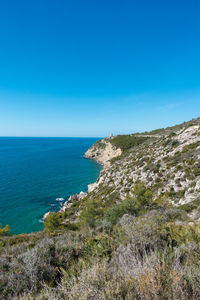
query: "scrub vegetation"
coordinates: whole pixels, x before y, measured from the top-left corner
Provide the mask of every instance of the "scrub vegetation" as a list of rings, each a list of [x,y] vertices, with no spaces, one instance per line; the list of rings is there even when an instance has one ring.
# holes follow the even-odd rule
[[[200,299],[200,224],[190,223],[187,215],[188,207],[173,208],[168,201],[153,200],[153,192],[142,183],[137,183],[133,191],[133,196],[126,199],[120,204],[112,206],[88,198],[84,203],[84,207],[78,219],[77,228],[69,229],[61,224],[63,216],[55,213],[49,216],[45,224],[45,231],[37,233],[2,238],[1,243],[0,276],[0,289],[2,300],[21,296],[21,299],[89,299],[93,297],[97,299]]]
[[[119,135],[111,139],[111,143],[118,148],[120,148],[124,151],[129,149],[135,146],[137,146],[143,143],[147,138],[147,137],[140,136],[138,137],[134,135]]]
[[[177,299],[200,299],[200,220],[199,175],[199,144],[198,135],[191,136],[191,143],[185,142],[184,137],[184,130],[193,126],[186,122],[185,124],[151,133],[162,137],[136,137],[132,136],[111,138],[111,142],[123,150],[122,156],[113,161],[109,169],[103,171],[100,177],[106,180],[101,180],[97,188],[90,192],[81,200],[75,197],[70,206],[64,211],[56,213],[50,213],[45,222],[45,230],[37,233],[25,234],[14,236],[9,236],[9,227],[0,228],[0,299],[10,299],[33,300],[73,299],[82,300],[86,299],[109,300],[156,299],[160,300]],[[200,124],[194,120],[192,124]]]

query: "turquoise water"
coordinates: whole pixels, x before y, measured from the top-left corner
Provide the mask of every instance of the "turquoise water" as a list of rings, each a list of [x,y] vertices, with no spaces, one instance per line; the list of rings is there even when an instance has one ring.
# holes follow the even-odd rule
[[[12,233],[16,234],[42,230],[43,228],[42,217],[48,210],[57,211],[62,203],[56,200],[56,198],[63,198],[67,200],[70,194],[86,191],[88,184],[94,182],[97,178],[102,167],[94,161],[83,158],[84,153],[98,138],[12,138],[0,137],[0,222],[3,226],[7,224],[11,226]]]

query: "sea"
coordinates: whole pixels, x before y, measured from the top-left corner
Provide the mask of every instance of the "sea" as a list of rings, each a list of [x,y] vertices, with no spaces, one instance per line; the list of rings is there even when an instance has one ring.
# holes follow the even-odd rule
[[[92,144],[96,142],[99,138],[44,138],[0,137],[0,226],[10,225],[12,234],[29,233],[35,231],[39,231],[44,228],[43,219],[43,215],[49,211],[58,211],[64,201],[68,199],[71,194],[87,191],[87,185],[96,181],[102,168],[102,166],[93,160],[87,159],[83,156],[85,152]]]

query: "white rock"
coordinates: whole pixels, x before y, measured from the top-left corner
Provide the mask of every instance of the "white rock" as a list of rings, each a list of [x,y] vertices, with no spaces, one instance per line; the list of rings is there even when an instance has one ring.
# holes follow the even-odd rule
[[[50,213],[50,211],[46,213],[45,213],[43,217],[44,222],[45,220],[49,215]]]

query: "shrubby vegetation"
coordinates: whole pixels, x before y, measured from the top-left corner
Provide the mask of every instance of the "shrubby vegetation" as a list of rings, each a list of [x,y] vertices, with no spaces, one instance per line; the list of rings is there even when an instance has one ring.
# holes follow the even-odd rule
[[[119,299],[200,299],[200,225],[196,223],[188,223],[187,207],[173,208],[166,199],[157,199],[153,201],[154,196],[151,190],[139,181],[132,191],[131,196],[121,202],[93,200],[87,197],[83,200],[81,213],[76,224],[64,223],[64,214],[51,213],[45,223],[45,231],[39,233],[9,237],[1,237],[0,274],[0,291],[1,299],[10,299],[15,298],[26,299],[108,299],[112,300]],[[196,200],[193,205],[197,208],[200,200]]]
[[[7,225],[3,228],[4,227],[0,226],[0,236],[10,235],[8,234],[10,234],[10,227],[11,226]]]
[[[193,125],[199,124],[200,120],[194,121],[166,129],[162,129],[149,133],[137,135],[119,136],[112,138],[111,142],[122,149],[123,153],[106,173],[98,188],[79,201],[75,198],[65,212],[59,213],[51,213],[45,221],[45,230],[37,233],[9,236],[9,227],[0,228],[0,299],[41,300],[52,300],[71,299],[82,300],[86,299],[109,300],[154,300],[200,299],[200,205],[198,176],[200,167],[199,162],[200,145],[198,141],[180,148],[180,141],[177,132]],[[184,198],[187,193],[192,191],[193,201],[180,205],[179,200]],[[148,186],[136,179],[144,178]],[[98,148],[106,146],[97,141]],[[148,134],[156,135],[152,138],[147,138]],[[172,201],[177,204],[177,208],[172,205]]]
[[[145,137],[138,137],[134,135],[119,135],[110,140],[110,142],[118,148],[121,148],[123,152],[135,146],[137,146],[141,144],[147,140],[149,138]]]
[[[99,141],[95,142],[93,146],[94,150],[96,150],[96,148],[100,149],[104,149],[106,147],[105,143],[102,143],[100,139]]]
[[[48,217],[48,219],[47,217],[44,223],[45,227],[46,232],[47,231],[53,231],[61,227],[62,225],[62,216],[58,213],[51,212]]]
[[[176,135],[177,131],[180,131],[182,129],[188,128],[195,125],[199,125],[200,121],[200,118],[199,118],[186,122],[170,127],[157,129],[149,132],[145,132],[145,134],[153,134],[157,135],[157,134],[162,136],[163,134],[167,134],[171,136],[171,137]]]
[[[139,183],[137,184],[136,184],[134,189],[133,192],[133,197],[129,197],[126,199],[120,204],[113,207],[112,207],[105,212],[105,216],[108,222],[112,224],[116,224],[123,215],[128,214],[136,216],[140,215],[148,210],[152,207],[153,207],[153,203],[152,198],[153,198],[153,194],[151,190],[146,188],[143,183]]]

